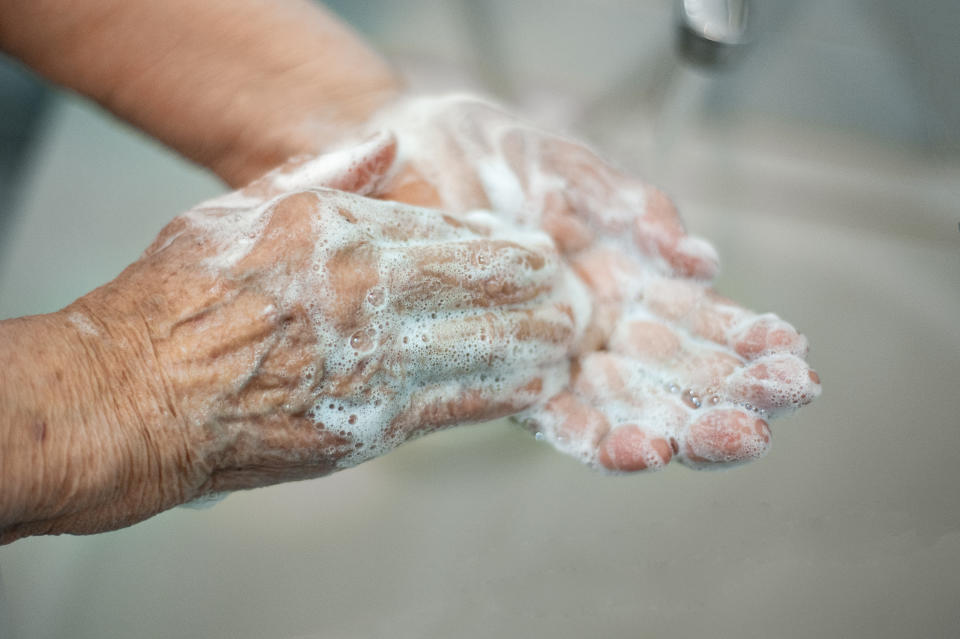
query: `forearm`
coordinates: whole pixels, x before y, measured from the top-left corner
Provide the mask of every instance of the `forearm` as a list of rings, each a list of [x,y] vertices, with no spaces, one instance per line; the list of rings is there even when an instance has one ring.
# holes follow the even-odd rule
[[[347,128],[359,124],[396,92],[399,82],[391,69],[352,31],[323,8],[306,0],[163,0],[38,0],[31,2],[0,0],[0,47],[51,80],[84,94],[193,160],[209,167],[233,185],[243,184],[294,154],[317,151]]]
[[[82,299],[61,312],[0,322],[0,544],[28,534],[95,532],[135,522],[183,500],[185,484],[179,476],[190,461],[170,452],[187,449],[169,440],[178,429],[169,427],[177,417],[164,403],[150,371],[142,332],[129,322],[105,320]]]

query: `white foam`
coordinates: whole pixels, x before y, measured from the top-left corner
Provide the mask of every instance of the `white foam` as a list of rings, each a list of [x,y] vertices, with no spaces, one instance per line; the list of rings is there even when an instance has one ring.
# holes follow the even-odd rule
[[[310,316],[317,348],[313,363],[301,371],[301,388],[319,388],[307,414],[317,429],[340,436],[353,446],[336,463],[342,468],[383,453],[402,442],[409,433],[390,429],[413,402],[455,403],[462,392],[479,393],[490,406],[511,401],[532,403],[560,390],[567,382],[567,356],[590,317],[589,297],[580,281],[562,264],[548,235],[537,229],[518,229],[489,211],[470,211],[462,226],[448,225],[437,211],[382,202],[324,188],[303,189],[317,197],[317,213],[311,218],[316,239],[309,262],[315,266],[292,275],[279,263],[265,281],[275,303],[262,309],[266,315],[279,315],[286,309],[303,304]],[[227,209],[212,207],[192,211],[186,217],[218,250],[204,262],[212,270],[229,273],[268,233],[283,233],[268,223],[281,198],[274,198],[249,208]],[[458,282],[472,289],[494,286],[496,290],[525,290],[545,283],[544,291],[530,300],[499,307],[469,307],[467,289],[452,286],[438,297],[400,306],[395,303],[403,287],[387,285],[399,274],[414,274],[420,267],[411,251],[423,247],[440,247],[448,259],[431,266],[431,276],[441,281]],[[375,246],[378,282],[365,292],[357,324],[347,329],[336,329],[336,289],[326,265],[345,248],[360,244]],[[548,325],[569,327],[571,338],[559,345],[537,338],[520,339],[521,324],[531,317]],[[476,317],[486,317],[478,333],[465,333],[453,341],[436,344],[438,326],[455,326]],[[330,178],[336,166],[315,163],[307,174],[271,178],[276,187]],[[383,222],[395,223],[399,216],[413,232],[409,239],[399,239],[383,228]],[[490,240],[495,249],[477,254],[474,245],[480,239]],[[541,379],[542,390],[519,390],[535,378]],[[526,258],[534,249],[545,262],[536,266]],[[359,380],[342,388],[336,384],[355,376]]]
[[[395,172],[410,162],[437,188],[446,210],[460,214],[464,227],[442,225],[437,211],[383,203],[311,185],[335,184],[351,154],[333,153],[270,176],[271,189],[314,192],[319,202],[312,232],[317,239],[310,260],[313,267],[294,276],[278,270],[272,284],[278,312],[299,304],[309,310],[316,341],[315,362],[302,371],[305,388],[319,388],[308,413],[316,428],[344,437],[352,447],[337,463],[343,468],[380,454],[399,444],[408,434],[391,429],[415,401],[424,405],[454,402],[469,390],[491,404],[513,400],[531,406],[518,417],[537,420],[541,437],[560,450],[596,466],[598,453],[588,439],[567,440],[543,403],[568,385],[571,344],[516,338],[517,321],[509,311],[525,311],[551,326],[570,326],[575,344],[591,321],[594,305],[589,291],[558,256],[552,240],[540,230],[542,211],[549,198],[563,196],[570,187],[565,179],[544,167],[537,131],[468,96],[412,99],[379,116],[371,128],[392,130],[398,142]],[[578,202],[593,212],[587,222],[598,237],[591,248],[628,256],[626,268],[610,273],[624,295],[624,321],[660,321],[647,306],[650,296],[672,276],[672,270],[662,257],[636,249],[632,223],[648,209],[646,191],[635,187],[610,196],[609,185],[598,181],[577,190]],[[725,398],[709,405],[710,397],[692,394],[681,369],[670,364],[655,367],[636,361],[625,368],[625,385],[637,393],[636,401],[613,399],[601,408],[611,427],[637,424],[652,438],[670,439],[708,408],[735,407]],[[212,269],[226,272],[243,259],[261,238],[277,199],[262,201],[240,194],[227,194],[188,214],[189,220],[204,230],[220,250],[205,263]],[[357,324],[338,330],[332,312],[337,292],[325,265],[347,247],[363,242],[377,246],[377,283],[366,292]],[[443,296],[398,306],[405,282],[390,282],[419,268],[410,250],[442,244],[449,259],[430,266],[434,277],[450,284]],[[527,302],[477,310],[464,307],[472,289],[480,285],[522,287],[548,280],[549,290]],[[685,290],[670,290],[672,302],[694,308],[705,299],[706,282],[684,282]],[[463,324],[486,313],[485,327],[438,345],[439,328]],[[732,349],[678,329],[682,351],[690,353],[710,348],[734,355]],[[716,261],[716,251],[702,239],[681,238],[679,250],[704,261]],[[409,238],[396,238],[379,224],[389,216],[402,216],[412,231]],[[501,248],[476,256],[469,245],[481,236],[502,243]],[[523,260],[527,249],[536,249],[546,256],[546,265],[536,270]],[[476,210],[476,185],[482,189],[491,210]],[[535,376],[542,380],[542,390],[518,390]],[[659,468],[663,461],[650,450],[646,465]],[[354,385],[334,388],[332,382],[358,378]],[[507,140],[523,157],[507,157]],[[471,118],[491,118],[475,129]],[[356,220],[339,215],[338,210],[351,210]]]
[[[478,174],[492,209],[500,213],[507,215],[512,219],[520,214],[525,204],[525,196],[517,175],[502,161],[483,160],[477,163]]]

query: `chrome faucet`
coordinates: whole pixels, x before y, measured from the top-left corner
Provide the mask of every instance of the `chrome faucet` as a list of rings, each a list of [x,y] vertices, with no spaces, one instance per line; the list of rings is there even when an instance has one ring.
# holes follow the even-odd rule
[[[698,66],[712,68],[725,66],[737,58],[749,39],[748,29],[750,17],[748,0],[676,0],[677,24],[677,45],[680,55],[688,62]]]

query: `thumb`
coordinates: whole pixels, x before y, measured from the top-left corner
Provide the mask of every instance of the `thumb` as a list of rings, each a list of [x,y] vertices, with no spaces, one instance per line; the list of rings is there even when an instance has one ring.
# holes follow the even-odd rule
[[[263,176],[243,189],[245,193],[266,199],[285,193],[321,187],[345,191],[367,196],[376,195],[394,164],[397,152],[397,143],[394,134],[389,131],[379,131],[361,142],[339,148],[320,155],[297,156]]]

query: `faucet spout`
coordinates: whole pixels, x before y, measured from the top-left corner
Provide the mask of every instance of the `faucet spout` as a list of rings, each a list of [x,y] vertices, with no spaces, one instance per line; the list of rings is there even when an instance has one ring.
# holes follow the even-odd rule
[[[677,44],[680,55],[688,62],[697,66],[708,68],[716,68],[728,65],[738,56],[748,40],[748,30],[750,15],[748,0],[677,0]]]

